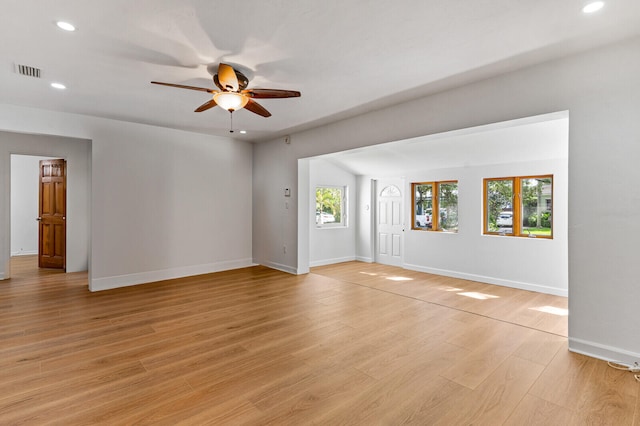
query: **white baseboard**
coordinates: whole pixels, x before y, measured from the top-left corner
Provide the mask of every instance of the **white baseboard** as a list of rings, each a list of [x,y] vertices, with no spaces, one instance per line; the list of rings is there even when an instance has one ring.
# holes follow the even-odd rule
[[[374,259],[370,257],[368,257],[356,256],[356,261],[359,261],[367,263],[373,263],[374,261]]]
[[[266,263],[261,263],[261,265],[274,269],[284,272],[296,275],[298,275],[298,272],[296,268],[290,266],[277,263],[273,262],[264,262]]]
[[[310,267],[322,266],[339,263],[347,262],[356,260],[356,256],[350,256],[348,257],[337,258],[329,259],[324,259],[316,261],[310,261],[309,264]]]
[[[11,253],[11,257],[20,256],[33,255],[37,255],[38,253],[38,251],[36,250],[34,251],[21,251],[13,252]]]
[[[614,347],[570,337],[568,340],[569,342],[569,350],[573,352],[589,356],[595,358],[607,361],[612,361],[626,365],[632,365],[636,362],[640,363],[640,353],[631,352],[620,348]]]
[[[405,264],[402,266],[406,269],[433,274],[468,280],[503,286],[542,293],[555,295],[559,296],[568,297],[568,290],[566,289],[558,288],[531,283],[527,283],[497,278],[459,272],[425,267],[417,265]]]
[[[224,261],[207,264],[195,265],[169,269],[116,276],[100,278],[91,278],[89,288],[93,292],[148,283],[165,280],[218,272],[246,267],[255,266],[251,259],[239,259],[241,260]]]

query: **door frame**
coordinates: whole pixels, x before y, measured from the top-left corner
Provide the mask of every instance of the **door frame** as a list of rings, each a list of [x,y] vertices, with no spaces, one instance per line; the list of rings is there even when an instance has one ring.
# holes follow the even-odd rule
[[[32,134],[0,130],[0,232],[4,235],[0,241],[0,263],[3,267],[0,271],[0,282],[11,277],[11,168],[11,155],[18,155],[61,158],[67,160],[67,193],[68,197],[67,212],[67,272],[87,271],[91,275],[92,185],[92,143],[91,139],[43,134]]]

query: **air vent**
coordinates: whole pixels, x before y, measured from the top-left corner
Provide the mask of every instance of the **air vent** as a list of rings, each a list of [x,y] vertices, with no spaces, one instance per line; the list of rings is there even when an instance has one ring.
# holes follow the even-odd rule
[[[41,78],[41,69],[35,67],[24,65],[19,64],[15,64],[15,72],[21,75],[30,77]]]

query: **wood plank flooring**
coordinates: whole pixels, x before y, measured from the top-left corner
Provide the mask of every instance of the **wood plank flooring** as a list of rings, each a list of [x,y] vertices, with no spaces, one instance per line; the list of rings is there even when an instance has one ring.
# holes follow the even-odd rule
[[[260,266],[90,294],[85,273],[68,274],[36,269],[33,257],[12,258],[12,279],[0,282],[0,424],[109,424],[335,425],[394,425],[408,423],[422,425],[640,425],[640,385],[631,374],[611,369],[604,362],[568,352],[566,341],[566,299],[557,297],[358,262],[314,268],[310,274],[297,277]]]

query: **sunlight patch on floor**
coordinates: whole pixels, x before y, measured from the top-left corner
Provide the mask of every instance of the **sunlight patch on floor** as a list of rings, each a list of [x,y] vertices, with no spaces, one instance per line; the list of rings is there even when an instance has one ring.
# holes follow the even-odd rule
[[[456,293],[459,295],[468,297],[480,300],[485,300],[499,298],[499,296],[476,292],[462,292],[460,293]]]
[[[444,287],[438,287],[439,290],[441,290],[449,292],[462,292],[463,290],[464,289],[454,287],[446,286]]]
[[[413,278],[398,276],[386,276],[386,274],[382,274],[382,277],[388,280],[395,281],[411,281],[415,280]],[[370,272],[360,271],[359,273],[364,275],[373,276],[379,276],[379,274]]]
[[[411,281],[414,279],[412,278],[397,276],[387,276],[389,277],[385,277],[385,279],[393,281]]]
[[[568,309],[563,308],[559,308],[551,306],[543,306],[539,307],[530,308],[528,309],[546,313],[547,313],[559,316],[568,316]]]

